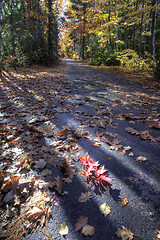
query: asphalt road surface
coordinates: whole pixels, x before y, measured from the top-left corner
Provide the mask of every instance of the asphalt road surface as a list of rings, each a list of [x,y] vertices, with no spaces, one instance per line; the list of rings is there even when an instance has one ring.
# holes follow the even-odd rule
[[[58,206],[53,206],[52,211],[52,215],[48,224],[50,233],[48,238],[44,233],[38,231],[29,236],[27,236],[23,239],[67,239],[86,240],[90,239],[95,240],[114,240],[119,239],[115,233],[119,227],[121,230],[123,226],[128,229],[134,234],[133,239],[138,240],[158,240],[156,228],[160,230],[160,159],[159,130],[158,125],[160,121],[160,114],[159,110],[160,98],[160,92],[156,89],[144,85],[121,77],[117,77],[107,73],[71,60],[64,60],[68,66],[68,70],[66,74],[68,85],[66,89],[61,107],[69,111],[57,112],[56,117],[60,120],[56,123],[58,128],[78,129],[82,129],[89,132],[90,136],[77,138],[77,144],[81,147],[81,151],[76,153],[72,158],[73,163],[80,169],[81,165],[79,161],[75,156],[79,154],[83,157],[87,152],[90,157],[97,161],[107,169],[109,177],[114,178],[111,186],[104,189],[98,189],[92,184],[87,184],[83,177],[78,173],[75,175],[71,184],[64,183],[63,188],[66,194],[59,197],[59,202]],[[83,236],[81,230],[77,233],[74,226],[78,219],[82,215],[88,217],[88,224],[95,228],[95,232],[93,236]],[[66,237],[60,236],[58,232],[59,225],[65,222],[69,228],[69,232]],[[87,201],[83,203],[79,202],[78,199],[82,192],[91,192],[92,197]],[[105,217],[100,211],[99,206],[104,203],[110,206],[110,213]],[[122,199],[128,198],[128,204],[122,207]],[[52,144],[46,137],[45,144]],[[53,175],[57,176],[57,171]]]

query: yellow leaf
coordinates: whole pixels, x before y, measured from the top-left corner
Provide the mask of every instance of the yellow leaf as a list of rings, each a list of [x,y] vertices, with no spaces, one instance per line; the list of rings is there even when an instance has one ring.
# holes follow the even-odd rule
[[[59,230],[60,235],[67,235],[69,231],[68,227],[65,222],[64,222],[60,225]]]
[[[100,208],[101,213],[104,214],[105,218],[110,212],[110,207],[106,204],[108,203],[105,203],[101,205]]]
[[[125,198],[123,199],[122,200],[122,206],[124,206],[128,204],[128,200],[129,199]]]
[[[95,232],[95,231],[94,227],[89,225],[90,224],[88,224],[84,226],[82,230],[82,234],[86,236],[93,236]]]
[[[120,229],[116,230],[118,231],[114,233],[118,236],[116,237],[121,237],[122,239],[123,240],[129,240],[127,239],[132,240],[134,235],[130,230],[129,230],[123,226],[122,225],[122,230]]]
[[[156,227],[156,231],[159,233],[155,236],[159,239],[160,239],[160,232]]]

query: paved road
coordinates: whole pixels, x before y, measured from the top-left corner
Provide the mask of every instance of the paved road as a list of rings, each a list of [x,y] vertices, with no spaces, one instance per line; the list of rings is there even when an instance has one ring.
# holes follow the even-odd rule
[[[63,109],[68,108],[68,111],[61,113],[55,113],[60,121],[56,124],[59,129],[65,127],[71,129],[82,128],[90,133],[90,137],[87,138],[83,137],[78,139],[77,142],[82,149],[80,153],[83,157],[88,151],[89,156],[103,165],[103,163],[108,171],[109,177],[113,177],[112,186],[104,191],[99,191],[92,185],[87,185],[78,173],[74,178],[72,184],[64,184],[64,190],[69,193],[60,199],[60,207],[54,206],[52,216],[49,222],[49,226],[53,228],[57,227],[56,231],[49,229],[53,238],[58,236],[58,230],[59,224],[65,221],[69,228],[69,233],[65,239],[75,239],[112,240],[118,239],[115,234],[118,228],[125,227],[135,234],[133,239],[140,240],[156,240],[156,231],[155,227],[160,230],[160,162],[159,129],[151,127],[158,124],[160,121],[159,107],[160,99],[160,93],[157,89],[153,89],[123,78],[114,76],[96,69],[71,60],[64,60],[68,66],[68,70],[66,77],[69,85],[66,88],[62,105]],[[74,231],[74,226],[76,219],[82,215],[87,216],[89,220],[89,224],[95,227],[95,234],[91,237],[85,237]],[[84,203],[79,203],[78,198],[82,192],[90,191],[93,197],[88,201]],[[111,211],[106,218],[100,211],[99,206],[105,202],[110,206]],[[45,239],[46,235],[34,233],[28,239]],[[130,203],[122,207],[121,200],[126,197]],[[135,160],[140,156],[144,156],[148,160],[141,162]],[[80,164],[74,156],[73,160],[77,167],[80,168]],[[114,145],[109,144],[105,139],[106,133],[109,139]],[[95,137],[99,138],[99,142],[95,143]],[[133,128],[137,130],[136,136],[133,131]],[[121,142],[113,142],[116,138]],[[60,236],[54,239],[64,239]],[[46,143],[50,144],[46,138]],[[128,127],[132,128],[127,131]]]

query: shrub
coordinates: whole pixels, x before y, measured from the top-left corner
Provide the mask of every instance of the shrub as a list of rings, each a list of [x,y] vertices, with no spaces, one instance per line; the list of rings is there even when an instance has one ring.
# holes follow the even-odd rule
[[[118,57],[119,61],[120,59],[121,65],[125,67],[131,71],[151,71],[153,69],[154,63],[153,59],[151,59],[147,56],[147,52],[146,54],[146,58],[139,57],[137,53],[134,50],[130,49],[126,49],[119,53]]]
[[[120,60],[116,58],[115,54],[112,53],[112,54],[109,53],[107,49],[99,49],[93,56],[91,61],[90,63],[91,65],[100,66],[100,65],[105,66],[111,66],[111,65],[115,66],[119,66],[120,64]]]

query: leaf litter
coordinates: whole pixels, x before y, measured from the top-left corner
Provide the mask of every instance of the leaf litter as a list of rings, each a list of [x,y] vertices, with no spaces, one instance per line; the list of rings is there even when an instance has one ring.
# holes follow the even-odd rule
[[[95,141],[94,146],[98,147],[104,144],[109,145],[111,151],[116,151],[119,155],[130,154],[131,146],[123,146],[119,135],[114,132],[110,132],[106,131],[106,126],[116,130],[115,120],[134,122],[149,122],[150,129],[159,129],[158,119],[159,115],[141,116],[135,116],[129,113],[122,113],[115,115],[111,108],[106,108],[101,104],[95,108],[96,112],[95,117],[77,109],[75,112],[84,117],[78,119],[80,124],[78,128],[73,129],[68,125],[57,129],[57,123],[60,121],[57,114],[69,113],[75,104],[64,104],[66,100],[78,100],[81,106],[81,100],[90,101],[95,101],[88,96],[81,98],[71,96],[68,94],[71,87],[63,74],[56,75],[52,72],[48,73],[45,71],[40,73],[27,75],[24,71],[23,76],[14,72],[12,81],[18,81],[25,91],[23,96],[12,86],[5,102],[3,95],[1,98],[0,112],[4,111],[4,118],[0,127],[0,141],[2,144],[1,150],[3,162],[0,167],[0,180],[1,186],[0,205],[7,208],[6,214],[4,220],[8,215],[9,224],[5,232],[3,227],[0,231],[5,235],[11,238],[21,239],[24,233],[31,232],[40,227],[46,226],[51,214],[52,204],[58,200],[51,197],[50,189],[54,190],[57,195],[63,197],[63,185],[62,181],[67,184],[71,184],[79,169],[75,165],[70,159],[82,150],[78,142],[81,138]],[[81,159],[81,164],[85,167],[80,174],[86,177],[88,182],[105,184],[112,181],[112,178],[108,177],[108,173],[103,166],[89,158],[89,155],[85,154]],[[81,216],[77,221],[76,231],[82,230],[82,234],[86,236],[93,236],[95,233],[95,228],[88,224],[88,217]],[[116,99],[113,108],[128,103],[128,98],[135,108],[141,105],[144,109],[147,105],[147,101],[135,101],[136,98],[131,98],[131,94]],[[125,129],[129,134],[140,136],[141,140],[149,140],[155,143],[160,141],[158,137],[151,137],[150,130],[138,131],[134,128],[129,127]],[[122,230],[118,229],[116,235],[125,239],[133,239],[133,233],[122,225]],[[92,192],[82,192],[77,201],[82,204],[91,199]],[[100,210],[105,217],[110,213],[110,207],[105,203],[100,206]],[[67,235],[69,230],[65,222],[59,227],[60,235]],[[59,175],[53,178],[51,168],[59,168],[65,176]],[[17,102],[18,108],[14,106],[14,101],[19,93],[21,104]],[[4,92],[7,92],[6,83],[1,81],[1,87]],[[95,128],[95,137],[88,131],[88,127]],[[122,200],[122,207],[127,204],[127,197]],[[136,161],[147,161],[141,155]],[[106,87],[111,89],[116,92],[114,86],[106,85]],[[16,117],[20,115],[21,123],[17,123]],[[15,209],[11,212],[12,205]],[[16,207],[20,210],[19,215]],[[36,177],[34,170],[38,173]],[[101,103],[96,100],[95,103]],[[55,100],[54,104],[50,104]],[[12,219],[13,213],[15,217]],[[154,105],[152,108],[155,111]],[[155,118],[157,123],[155,124]],[[48,146],[47,142],[50,142]]]

